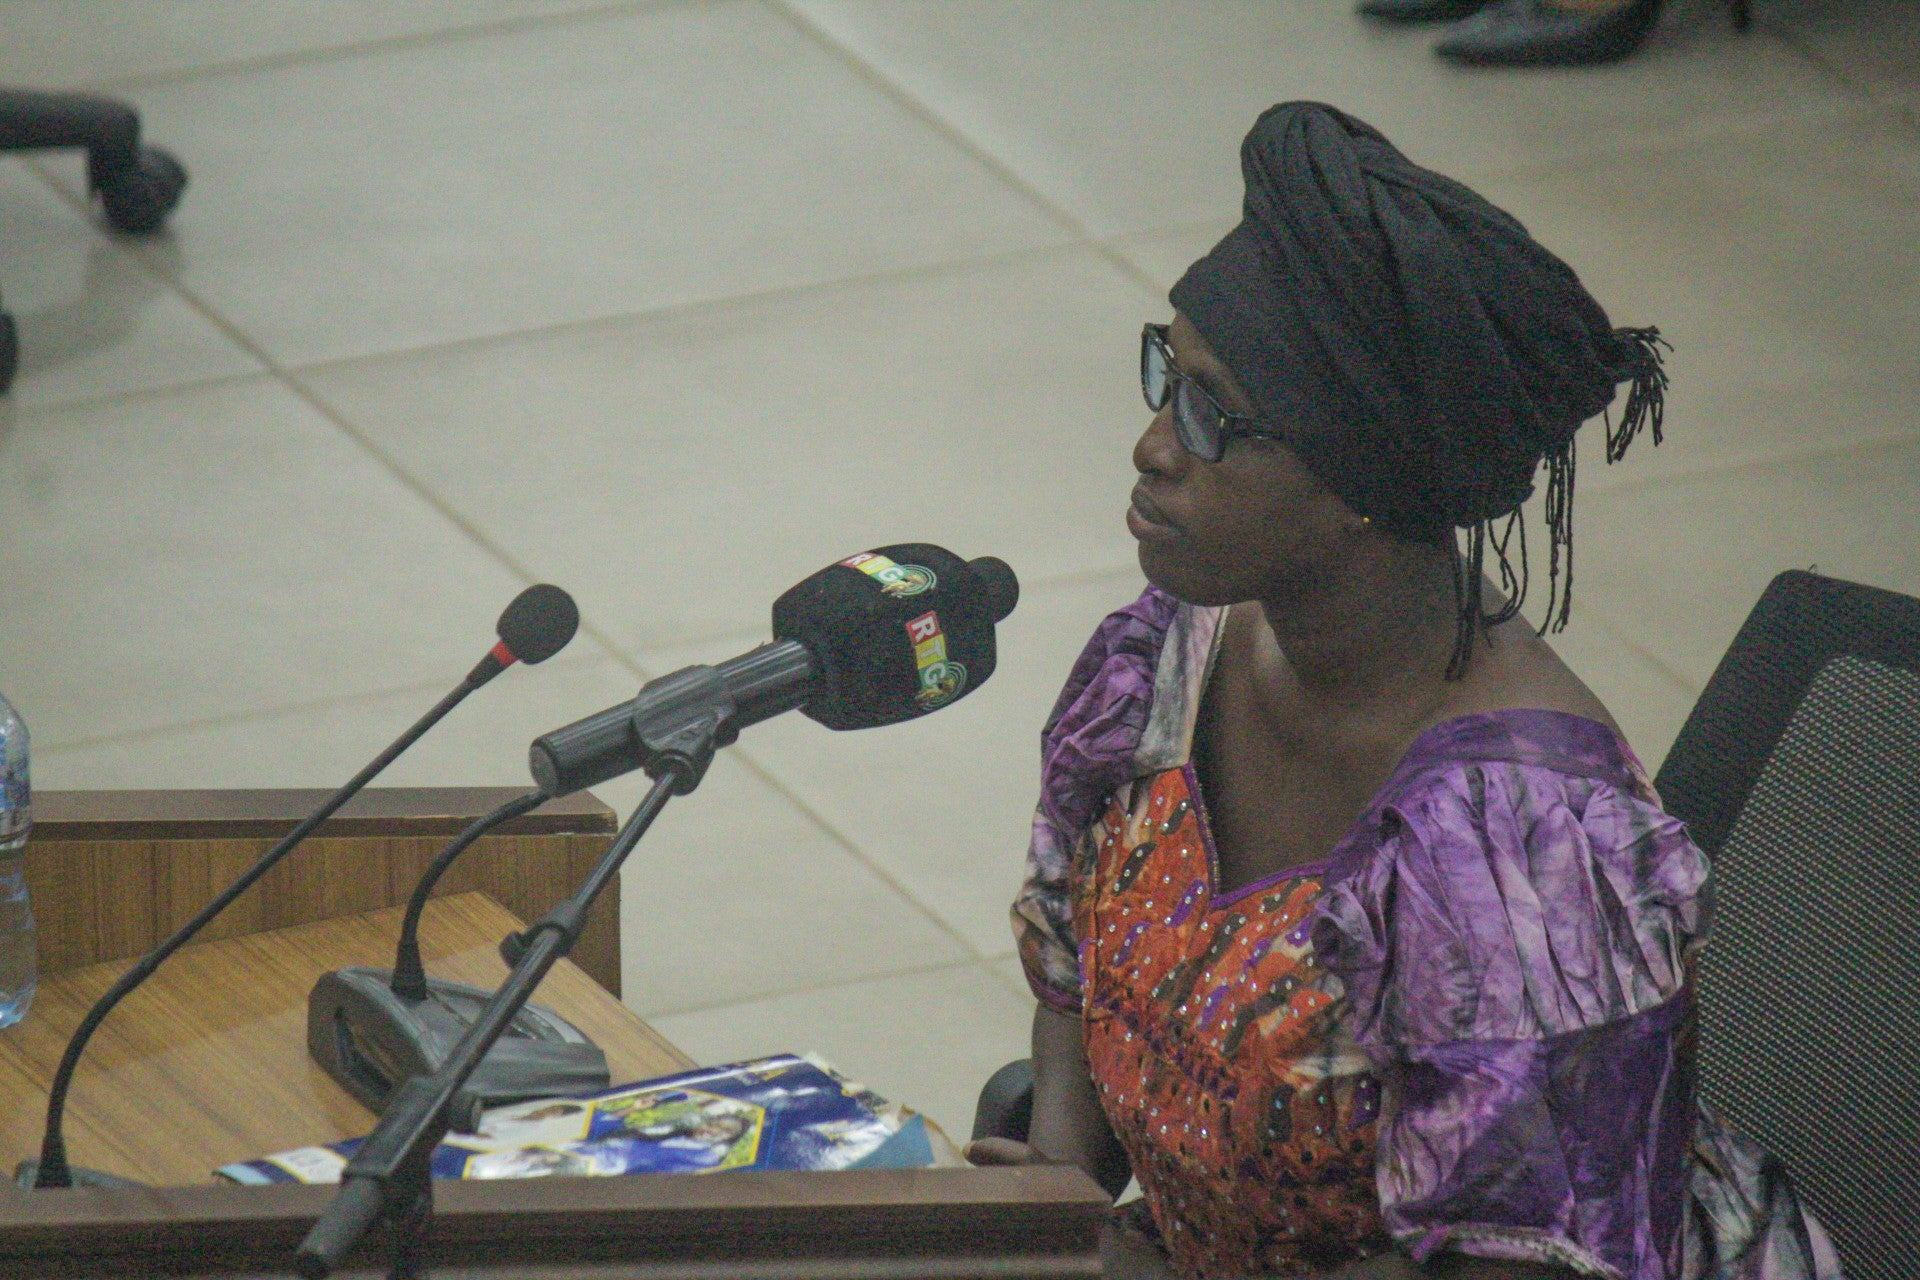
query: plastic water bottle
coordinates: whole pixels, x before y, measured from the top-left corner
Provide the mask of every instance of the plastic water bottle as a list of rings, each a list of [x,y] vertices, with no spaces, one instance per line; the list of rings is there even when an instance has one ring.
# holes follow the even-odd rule
[[[25,1016],[37,988],[37,957],[35,928],[25,876],[25,848],[32,825],[29,772],[29,741],[26,726],[4,696],[0,696],[0,1029],[11,1025]]]

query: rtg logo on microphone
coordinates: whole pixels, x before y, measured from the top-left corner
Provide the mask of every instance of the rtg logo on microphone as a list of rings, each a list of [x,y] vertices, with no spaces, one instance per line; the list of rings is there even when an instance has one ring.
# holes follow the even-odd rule
[[[945,637],[936,612],[930,611],[904,624],[913,644],[920,688],[914,696],[915,703],[924,711],[936,709],[957,698],[966,686],[967,673],[964,665],[948,659]]]
[[[880,584],[884,594],[897,598],[906,598],[923,594],[937,587],[937,577],[931,569],[918,565],[901,565],[885,556],[872,553],[860,553],[839,563],[845,566],[858,569],[872,577]]]

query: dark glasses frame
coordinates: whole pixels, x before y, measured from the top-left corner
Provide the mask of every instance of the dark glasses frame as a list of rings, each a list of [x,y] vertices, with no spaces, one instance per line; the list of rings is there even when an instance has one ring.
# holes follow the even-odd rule
[[[1260,425],[1260,419],[1227,411],[1206,389],[1177,366],[1168,341],[1168,325],[1149,322],[1143,326],[1141,352],[1141,389],[1148,408],[1157,414],[1173,401],[1175,434],[1184,448],[1204,461],[1217,462],[1224,456],[1226,445],[1234,438],[1283,439],[1277,431]],[[1158,388],[1156,395],[1154,369],[1156,358],[1159,363]]]

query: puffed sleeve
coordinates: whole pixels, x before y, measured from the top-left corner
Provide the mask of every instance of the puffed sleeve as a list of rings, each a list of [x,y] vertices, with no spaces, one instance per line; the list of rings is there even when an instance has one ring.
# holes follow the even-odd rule
[[[1149,717],[1159,656],[1179,604],[1151,586],[1139,599],[1104,619],[1076,662],[1042,733],[1041,795],[1033,823],[1026,878],[1010,912],[1015,939],[1029,986],[1042,1004],[1077,1015],[1081,1008],[1081,982],[1072,921],[1072,875],[1078,845],[1112,792],[1132,777],[1134,756]]]
[[[1384,1084],[1377,1173],[1383,1216],[1397,1240],[1418,1260],[1442,1248],[1494,1258],[1555,1263],[1610,1280],[1677,1280],[1694,1111],[1690,1065],[1692,1013],[1687,964],[1706,927],[1707,864],[1682,827],[1643,796],[1598,779],[1509,763],[1456,763],[1424,779],[1384,810],[1380,845],[1324,895],[1313,932],[1316,955],[1345,988],[1350,1032],[1373,1060]]]

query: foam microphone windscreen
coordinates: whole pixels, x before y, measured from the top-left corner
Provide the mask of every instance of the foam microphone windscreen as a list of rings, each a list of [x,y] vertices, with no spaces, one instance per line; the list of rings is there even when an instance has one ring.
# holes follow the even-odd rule
[[[927,544],[897,544],[862,553],[812,575],[784,593],[773,606],[774,638],[801,642],[813,653],[821,670],[801,711],[835,730],[874,727],[913,718],[951,704],[988,680],[996,665],[994,624],[1011,610],[1019,592],[1012,570],[990,557],[969,564],[946,550]]]
[[[571,641],[579,625],[579,611],[569,592],[550,584],[537,584],[524,590],[511,601],[499,618],[497,632],[501,642],[515,659],[528,664],[537,664],[555,655]]]
[[[980,585],[991,620],[996,623],[1010,615],[1019,600],[1019,587],[1017,579],[1011,567],[997,557],[987,556],[974,559],[966,564]]]

